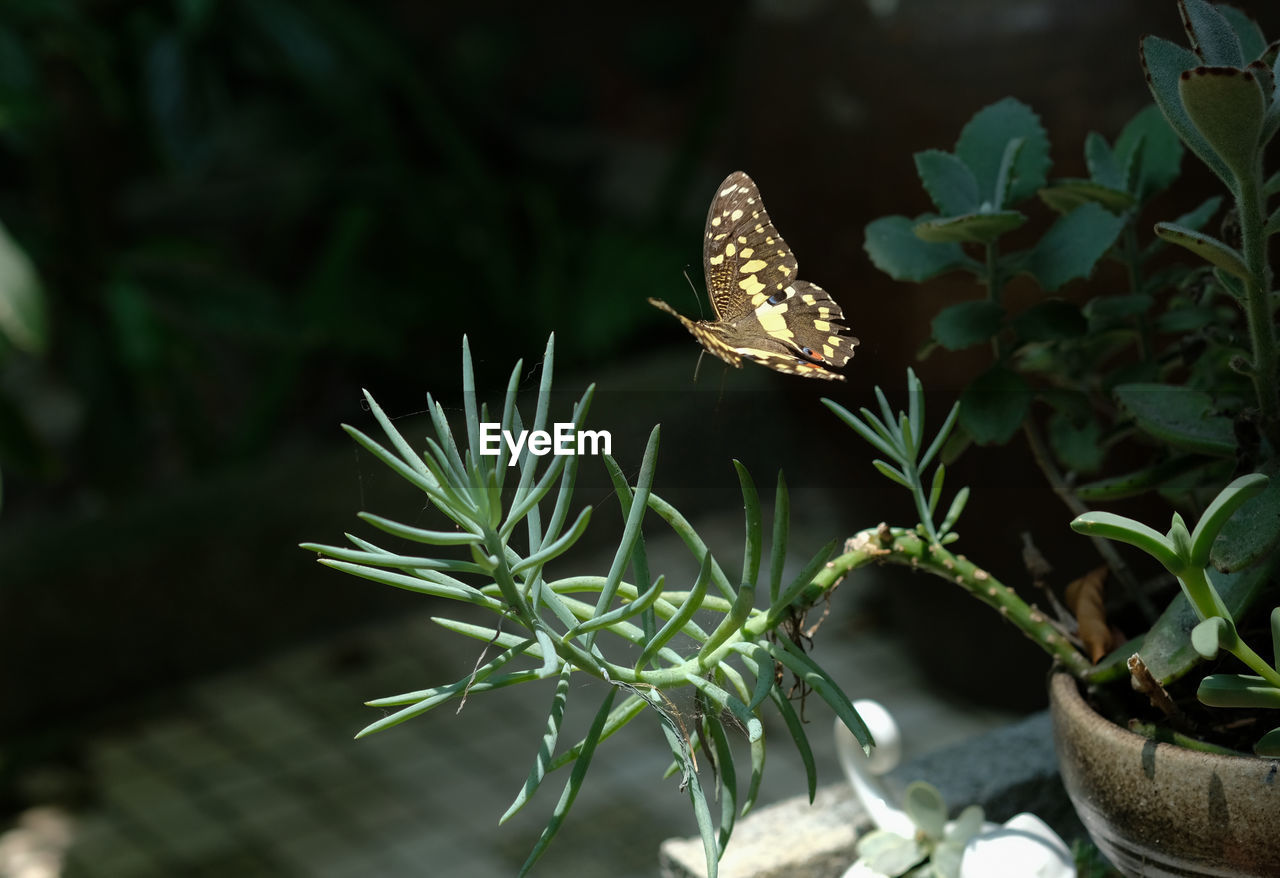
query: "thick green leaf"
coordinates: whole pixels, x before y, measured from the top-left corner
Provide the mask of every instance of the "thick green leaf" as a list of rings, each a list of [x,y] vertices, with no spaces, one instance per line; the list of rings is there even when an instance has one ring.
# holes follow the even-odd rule
[[[1230,23],[1219,11],[1217,6],[1204,0],[1181,0],[1180,4],[1183,15],[1183,24],[1193,50],[1202,62],[1211,65],[1243,66],[1246,61],[1242,53],[1240,41]]]
[[[1134,496],[1153,490],[1204,465],[1204,458],[1194,455],[1184,455],[1121,475],[1098,480],[1077,486],[1075,493],[1082,500],[1089,502],[1107,501]]]
[[[1201,660],[1191,643],[1190,632],[1201,621],[1184,594],[1180,591],[1145,635],[1123,645],[1105,658],[1090,674],[1090,678],[1099,681],[1127,675],[1126,659],[1135,652],[1139,652],[1151,673],[1163,685],[1182,677]],[[1208,575],[1233,618],[1240,618],[1266,589],[1270,564],[1258,564],[1237,573],[1226,574],[1210,569]]]
[[[915,154],[914,158],[918,176],[940,213],[948,217],[976,212],[980,205],[978,183],[969,167],[955,155],[939,150],[925,150]]]
[[[1158,107],[1149,104],[1129,121],[1117,139],[1114,148],[1118,161],[1126,167],[1131,167],[1137,179],[1128,182],[1125,188],[1141,200],[1167,188],[1178,176],[1184,151],[1181,142]]]
[[[1133,418],[1139,429],[1153,437],[1180,449],[1218,456],[1235,455],[1236,445],[1231,419],[1216,413],[1212,398],[1207,394],[1181,386],[1149,383],[1134,383],[1117,386],[1113,391],[1118,401]]]
[[[1055,341],[1080,337],[1087,332],[1088,324],[1080,308],[1075,304],[1062,299],[1055,298],[1039,302],[1017,316],[1012,322],[1015,333],[1021,341]]]
[[[1088,276],[1098,261],[1114,243],[1124,225],[1124,220],[1095,203],[1088,203],[1058,219],[1027,255],[1023,270],[1033,275],[1045,291],[1054,291],[1070,280]]]
[[[1109,210],[1118,213],[1130,209],[1135,203],[1135,198],[1127,192],[1117,188],[1112,188],[1090,180],[1064,179],[1057,180],[1050,186],[1041,189],[1038,194],[1043,202],[1052,209],[1060,213],[1068,213],[1084,204],[1097,203]]]
[[[1179,93],[1185,112],[1209,145],[1238,179],[1246,179],[1255,172],[1266,103],[1258,79],[1252,72],[1229,66],[1198,67],[1184,72],[1179,81]]]
[[[914,228],[914,234],[922,240],[932,243],[946,243],[950,242],[986,244],[996,240],[1004,234],[1025,224],[1027,217],[1016,211],[1001,211],[990,213],[972,213],[956,217],[929,220],[917,224]]]
[[[1266,758],[1275,758],[1280,757],[1280,726],[1263,735],[1254,745],[1254,751],[1258,756]]]
[[[1179,88],[1182,73],[1201,65],[1200,59],[1190,50],[1156,36],[1146,36],[1141,43],[1141,56],[1149,87],[1157,105],[1181,140],[1229,186],[1234,183],[1230,171],[1192,121],[1183,106]]]
[[[864,248],[874,265],[895,280],[920,282],[950,271],[965,268],[979,269],[979,265],[966,255],[958,243],[929,243],[916,236],[914,229],[922,218],[912,219],[902,216],[887,216],[872,221],[865,227]]]
[[[1280,688],[1276,688],[1259,676],[1239,674],[1210,674],[1202,680],[1197,690],[1197,697],[1202,703],[1217,707],[1280,709]]]
[[[1002,444],[1008,441],[1021,425],[1029,410],[1031,399],[1031,390],[1021,375],[997,363],[973,381],[961,394],[959,420],[968,435],[978,444]]]
[[[1050,419],[1048,425],[1048,436],[1051,447],[1056,457],[1070,470],[1077,473],[1089,473],[1097,471],[1101,466],[1105,456],[1105,449],[1102,444],[1102,426],[1092,417],[1082,420],[1074,419],[1058,411]]]
[[[972,171],[977,181],[980,198],[993,204],[1001,165],[1007,144],[1015,138],[1023,138],[1024,142],[1014,167],[1014,178],[1005,202],[1013,205],[1030,196],[1045,185],[1047,172],[1051,164],[1048,137],[1038,117],[1031,108],[1012,98],[1005,98],[977,112],[963,129],[957,143],[955,153]]]
[[[1223,527],[1213,544],[1210,560],[1214,567],[1225,572],[1244,569],[1259,560],[1272,554],[1280,540],[1280,479],[1277,475],[1277,464],[1273,461],[1262,471],[1271,477],[1266,487],[1261,493],[1244,503]]]
[[[1000,305],[986,299],[956,304],[945,308],[936,315],[931,325],[932,337],[947,350],[958,350],[985,342],[999,332],[1006,310]]]

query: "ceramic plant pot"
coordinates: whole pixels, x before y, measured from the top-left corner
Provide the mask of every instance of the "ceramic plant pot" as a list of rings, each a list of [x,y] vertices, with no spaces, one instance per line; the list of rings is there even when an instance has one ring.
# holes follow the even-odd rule
[[[1063,783],[1080,818],[1098,848],[1127,876],[1280,876],[1280,760],[1209,754],[1153,741],[1123,729],[1096,713],[1082,698],[1076,679],[1059,671],[1050,680],[1050,703],[1055,742]]]

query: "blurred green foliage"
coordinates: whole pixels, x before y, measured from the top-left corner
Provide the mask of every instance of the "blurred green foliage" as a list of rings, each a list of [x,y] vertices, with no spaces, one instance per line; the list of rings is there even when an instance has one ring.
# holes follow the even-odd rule
[[[45,359],[34,364],[0,356],[0,470],[74,487],[108,490],[256,455],[293,431],[329,423],[358,403],[361,384],[419,401],[424,378],[463,331],[474,337],[481,374],[558,327],[566,365],[614,351],[630,332],[656,279],[676,277],[692,253],[680,222],[695,155],[715,123],[711,79],[718,67],[705,50],[714,12],[655,14],[607,42],[584,39],[600,22],[551,23],[533,9],[498,17],[462,8],[329,0],[192,0],[86,3],[10,2],[0,23],[0,219],[35,266],[47,293],[51,342]],[[677,106],[677,118],[658,131],[636,131],[627,107],[645,103]],[[649,137],[656,146],[639,181],[630,175],[618,144]]]

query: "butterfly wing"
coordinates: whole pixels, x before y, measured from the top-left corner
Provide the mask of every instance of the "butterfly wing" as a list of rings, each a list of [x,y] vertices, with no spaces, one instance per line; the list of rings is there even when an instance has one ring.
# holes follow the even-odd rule
[[[794,256],[771,222],[755,184],[747,174],[739,171],[729,175],[718,188],[709,210],[704,243],[704,271],[709,296],[717,321],[730,321],[750,313],[764,298],[781,292],[797,278],[798,265]]]
[[[804,281],[795,281],[780,292],[763,298],[753,311],[725,324],[721,338],[735,353],[781,372],[831,380],[843,380],[843,376],[826,369],[843,367],[853,355],[858,338],[843,334],[848,329],[841,322],[844,318],[842,310],[820,286]]]

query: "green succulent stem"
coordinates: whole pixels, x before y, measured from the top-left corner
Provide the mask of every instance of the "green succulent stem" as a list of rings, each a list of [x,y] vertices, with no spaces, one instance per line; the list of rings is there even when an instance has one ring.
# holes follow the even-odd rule
[[[844,553],[833,559],[814,579],[804,598],[811,602],[853,570],[874,563],[894,564],[925,572],[954,583],[994,609],[1076,677],[1084,677],[1092,664],[1052,622],[1042,611],[1025,601],[1012,589],[962,555],[953,554],[938,542],[930,542],[913,529],[895,528],[882,525],[856,533],[846,544]]]
[[[1252,376],[1265,434],[1272,445],[1280,447],[1280,389],[1277,385],[1277,353],[1266,246],[1267,239],[1264,233],[1265,205],[1260,172],[1238,180],[1238,206],[1244,262],[1249,275],[1245,282],[1246,301],[1245,308],[1253,355]]]

